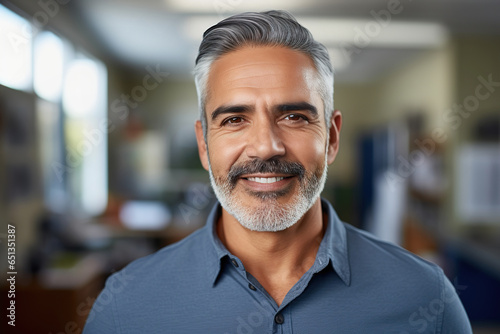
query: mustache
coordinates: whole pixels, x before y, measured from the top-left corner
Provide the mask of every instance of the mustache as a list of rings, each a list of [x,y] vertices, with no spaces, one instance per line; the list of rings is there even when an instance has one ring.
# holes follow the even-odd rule
[[[291,162],[274,158],[266,160],[256,159],[252,160],[236,165],[236,164],[232,166],[228,174],[228,180],[233,188],[236,184],[237,180],[244,174],[267,173],[297,175],[301,181],[303,179],[306,171],[303,165],[297,162]]]

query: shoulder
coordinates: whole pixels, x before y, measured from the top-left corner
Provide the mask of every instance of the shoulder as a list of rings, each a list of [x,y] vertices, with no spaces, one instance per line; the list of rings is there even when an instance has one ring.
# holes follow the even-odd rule
[[[207,246],[208,241],[206,227],[196,230],[196,231],[179,241],[162,248],[156,252],[142,258],[137,259],[126,266],[125,269],[130,272],[137,271],[145,271],[151,273],[156,271],[165,269],[165,266],[171,266],[180,263],[186,263],[186,261],[198,260],[203,248]]]
[[[393,313],[397,313],[415,329],[423,333],[426,329],[438,333],[471,333],[467,315],[461,303],[455,288],[439,266],[424,259],[394,244],[380,240],[371,234],[349,225],[345,224],[348,247],[348,254],[351,273],[351,286],[353,286],[364,295],[390,308],[388,305],[393,305],[397,309],[392,309]]]
[[[88,316],[84,333],[90,333],[113,332],[128,320],[140,315],[146,317],[155,312],[157,305],[163,305],[165,313],[180,302],[184,292],[195,289],[200,280],[207,256],[205,251],[210,240],[207,236],[208,231],[206,227],[194,232],[183,240],[163,248],[152,254],[134,261],[121,270],[110,276],[106,282],[105,287],[94,303],[91,311]],[[132,332],[141,332],[140,327]],[[171,300],[170,304],[165,304],[165,300]]]
[[[399,266],[404,265],[403,268],[414,268],[419,270],[430,271],[438,274],[441,270],[439,266],[418,256],[395,244],[382,240],[370,233],[359,229],[348,224],[344,223],[346,230],[349,256],[350,260],[355,262],[360,261],[367,261],[375,264],[381,269],[387,266],[390,268],[396,265],[400,268]]]
[[[459,298],[455,287],[448,279],[440,267],[394,244],[381,240],[369,233],[345,224],[348,243],[349,258],[352,274],[352,283],[379,301],[385,301],[385,305],[396,305],[397,309],[392,311],[399,313],[411,327],[419,332],[452,333],[472,333],[467,315]]]
[[[367,232],[356,228],[345,223],[346,233],[348,248],[348,255],[353,280],[357,278],[366,284],[372,283],[381,286],[385,286],[390,290],[395,290],[401,293],[406,294],[411,292],[434,297],[439,297],[445,286],[445,282],[446,278],[442,270],[439,266],[412,253],[395,244],[384,241]]]
[[[190,270],[195,272],[206,260],[206,251],[210,239],[206,236],[208,232],[205,227],[194,232],[180,241],[165,247],[147,256],[138,259],[130,263],[125,267],[108,278],[107,286],[115,280],[129,282],[127,289],[152,286],[158,283],[177,279],[181,273],[189,274]]]

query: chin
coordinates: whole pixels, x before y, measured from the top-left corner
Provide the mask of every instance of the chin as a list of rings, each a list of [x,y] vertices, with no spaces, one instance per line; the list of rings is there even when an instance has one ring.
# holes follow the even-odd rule
[[[285,230],[296,224],[313,205],[317,199],[309,200],[299,193],[288,200],[280,201],[280,197],[268,199],[264,199],[260,197],[255,198],[258,202],[255,204],[249,204],[254,201],[238,200],[236,196],[228,200],[220,201],[223,207],[229,213],[244,227],[252,231],[267,232],[276,232]]]

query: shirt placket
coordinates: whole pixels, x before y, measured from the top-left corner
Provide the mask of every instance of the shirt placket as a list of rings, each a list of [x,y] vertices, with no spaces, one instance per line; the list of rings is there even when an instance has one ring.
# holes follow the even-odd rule
[[[291,319],[288,309],[280,309],[270,295],[265,290],[256,279],[246,272],[243,265],[239,259],[235,257],[231,257],[230,261],[235,270],[238,272],[238,279],[243,279],[247,288],[248,292],[253,300],[254,309],[249,314],[245,322],[248,325],[257,327],[262,325],[268,328],[269,332],[276,333],[292,333],[291,328]],[[260,315],[262,315],[262,320],[268,323],[267,325],[260,322]]]

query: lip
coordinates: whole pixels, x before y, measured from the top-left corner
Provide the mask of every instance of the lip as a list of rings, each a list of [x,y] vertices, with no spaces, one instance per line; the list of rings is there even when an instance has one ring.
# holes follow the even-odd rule
[[[293,175],[273,174],[254,174],[250,175],[245,175],[240,178],[245,187],[255,192],[280,191],[287,187],[297,176]],[[262,183],[250,180],[248,179],[255,178],[279,178],[282,177],[284,178],[276,182],[268,183]]]

